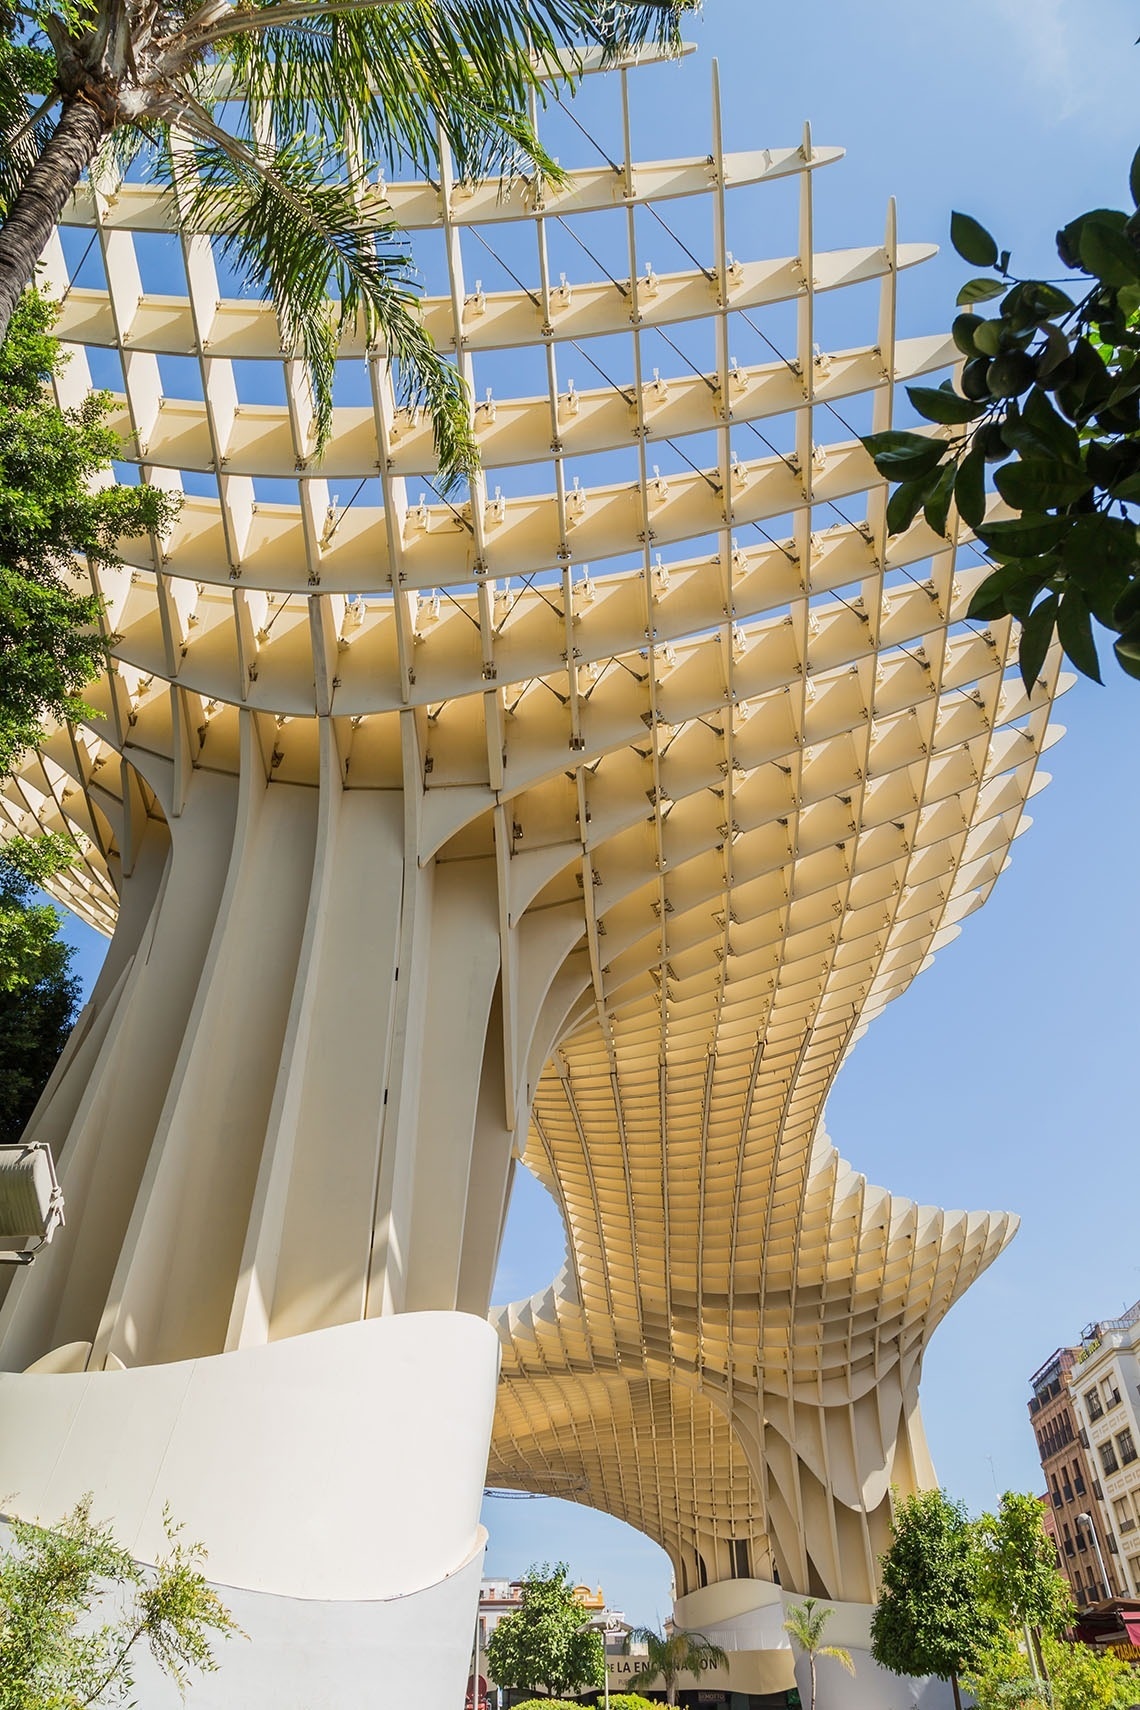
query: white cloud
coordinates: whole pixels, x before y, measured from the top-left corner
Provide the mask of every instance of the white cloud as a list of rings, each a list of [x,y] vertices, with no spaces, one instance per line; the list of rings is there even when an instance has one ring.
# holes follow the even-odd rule
[[[973,8],[981,32],[978,48],[989,35],[992,45],[988,58],[1007,61],[1012,82],[1026,84],[1050,104],[1053,123],[1097,113],[1105,135],[1134,130],[1134,88],[1140,68],[1140,48],[1134,46],[1137,33],[1136,9],[1122,0],[985,0]],[[995,40],[994,24],[1000,25],[1004,41]]]

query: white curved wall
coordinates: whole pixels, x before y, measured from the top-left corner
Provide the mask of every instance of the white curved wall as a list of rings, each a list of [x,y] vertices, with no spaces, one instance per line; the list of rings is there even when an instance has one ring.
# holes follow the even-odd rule
[[[208,1550],[210,1579],[241,1590],[314,1600],[368,1600],[401,1597],[435,1585],[468,1563],[479,1539],[479,1513],[498,1373],[498,1336],[484,1320],[463,1313],[429,1312],[364,1321],[202,1359],[118,1371],[0,1374],[0,1461],[6,1508],[24,1518],[53,1522],[91,1490],[97,1515],[112,1520],[119,1541],[143,1562],[163,1552],[163,1504]]]
[[[918,1679],[893,1675],[880,1668],[870,1656],[871,1606],[846,1602],[827,1602],[832,1613],[826,1629],[826,1643],[849,1649],[855,1666],[854,1678],[833,1660],[822,1658],[817,1663],[816,1710],[952,1710],[953,1696],[950,1684],[930,1678]],[[802,1603],[803,1598],[762,1580],[728,1580],[706,1587],[676,1601],[675,1616],[679,1626],[703,1634],[729,1653],[732,1685],[743,1672],[746,1658],[783,1653],[791,1665],[791,1641],[783,1626],[789,1608]],[[794,1654],[795,1675],[805,1706],[810,1702],[808,1666],[803,1656]]]
[[[358,1710],[376,1703],[417,1706],[422,1710],[460,1710],[471,1667],[471,1642],[487,1534],[481,1529],[470,1559],[444,1582],[407,1596],[381,1601],[322,1602],[237,1590],[220,1584],[217,1589],[244,1633],[216,1645],[217,1672],[194,1674],[188,1699],[191,1710]],[[138,1702],[150,1710],[183,1710],[184,1702],[176,1686],[160,1673],[144,1647],[133,1658]],[[0,1522],[0,1549],[6,1545],[6,1528]]]

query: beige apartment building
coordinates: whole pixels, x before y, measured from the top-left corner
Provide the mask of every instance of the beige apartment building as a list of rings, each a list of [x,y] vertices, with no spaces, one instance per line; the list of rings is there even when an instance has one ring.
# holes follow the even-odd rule
[[[1087,1435],[1097,1483],[1100,1509],[1109,1537],[1109,1545],[1119,1563],[1122,1596],[1140,1596],[1140,1335],[1140,1301],[1120,1317],[1088,1326],[1066,1378],[1082,1436]]]
[[[1047,1528],[1056,1540],[1060,1565],[1072,1588],[1075,1603],[1082,1607],[1128,1591],[1120,1570],[1116,1542],[1099,1500],[1101,1488],[1068,1382],[1083,1350],[1067,1347],[1057,1349],[1031,1379],[1033,1395],[1028,1406],[1046,1482]],[[1088,1524],[1077,1516],[1087,1516],[1094,1530],[1091,1538]]]

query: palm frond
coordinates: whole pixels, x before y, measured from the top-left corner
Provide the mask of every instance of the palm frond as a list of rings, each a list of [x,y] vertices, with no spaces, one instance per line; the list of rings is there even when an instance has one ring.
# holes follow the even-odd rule
[[[181,216],[187,228],[217,232],[226,258],[277,307],[283,348],[302,355],[312,385],[318,453],[330,432],[336,354],[343,328],[360,327],[372,343],[382,341],[394,366],[400,400],[425,406],[433,423],[440,475],[449,487],[479,464],[465,387],[459,372],[438,353],[418,316],[412,266],[406,243],[393,222],[379,222],[360,200],[361,185],[328,168],[317,140],[303,137],[260,154],[215,126],[200,110],[182,116],[189,143],[177,151],[172,163]]]
[[[824,1657],[828,1657],[839,1662],[850,1675],[855,1676],[855,1665],[850,1653],[846,1648],[833,1646],[824,1646],[819,1648],[817,1654]]]
[[[536,171],[551,179],[561,175],[537,137],[528,112],[531,92],[545,92],[529,43],[517,35],[501,34],[490,47],[479,39],[464,11],[461,29],[453,28],[453,8],[409,0],[404,4],[272,23],[273,6],[260,9],[267,21],[257,34],[236,35],[224,44],[234,83],[252,110],[271,113],[279,138],[319,129],[340,144],[353,143],[365,164],[383,163],[390,172],[407,167],[428,175],[438,170],[441,137],[449,145],[459,177]]]
[[[532,98],[544,104],[551,75],[574,81],[582,67],[582,48],[601,46],[608,58],[621,58],[650,43],[669,52],[680,46],[680,18],[696,9],[699,0],[399,0],[265,0],[210,19],[197,34],[191,21],[188,46],[221,45],[233,68],[235,85],[253,103],[275,112],[280,136],[318,127],[340,140],[356,128],[365,156],[427,173],[438,162],[440,133],[448,140],[460,176],[531,170],[555,177],[557,169],[542,149],[528,115]]]

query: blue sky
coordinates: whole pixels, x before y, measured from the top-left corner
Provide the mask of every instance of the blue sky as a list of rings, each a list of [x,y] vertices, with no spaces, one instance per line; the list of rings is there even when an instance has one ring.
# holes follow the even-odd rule
[[[940,1478],[976,1510],[992,1500],[995,1487],[1035,1488],[1040,1476],[1025,1409],[1028,1376],[1060,1342],[1140,1296],[1134,1073],[1140,964],[1139,686],[1114,678],[1104,690],[1082,681],[1057,707],[1068,734],[1046,759],[1054,783],[1032,803],[1034,822],[987,907],[871,1030],[840,1075],[827,1112],[829,1135],[855,1166],[896,1191],[946,1206],[1014,1209],[1023,1219],[1018,1239],[936,1333],[927,1362],[922,1402]],[[943,242],[951,208],[965,208],[988,224],[1024,271],[1055,271],[1052,230],[1086,206],[1121,204],[1136,142],[1137,12],[1121,0],[817,0],[791,8],[758,0],[710,0],[688,34],[700,51],[681,65],[650,69],[633,78],[635,151],[642,159],[707,152],[710,60],[720,60],[728,148],[796,145],[808,119],[817,143],[845,145],[847,160],[817,175],[816,243],[822,248],[878,242],[888,194],[898,197],[902,238]],[[612,1519],[557,1501],[488,1501],[489,1572],[517,1574],[535,1560],[562,1559],[640,1622],[669,1612],[669,1564],[658,1548]],[[543,1191],[526,1179],[516,1189],[495,1298],[505,1301],[546,1285],[562,1261],[562,1231]],[[903,277],[901,332],[932,332],[946,325],[963,266],[949,253]],[[788,201],[747,194],[730,237],[741,255],[787,254]],[[581,117],[616,149],[612,81],[593,78],[581,98]],[[101,956],[101,940],[72,924],[88,978]],[[557,140],[564,165],[589,158],[564,124]],[[834,343],[869,302],[835,308]],[[662,238],[657,271],[681,265]],[[669,220],[688,236],[687,212]]]

